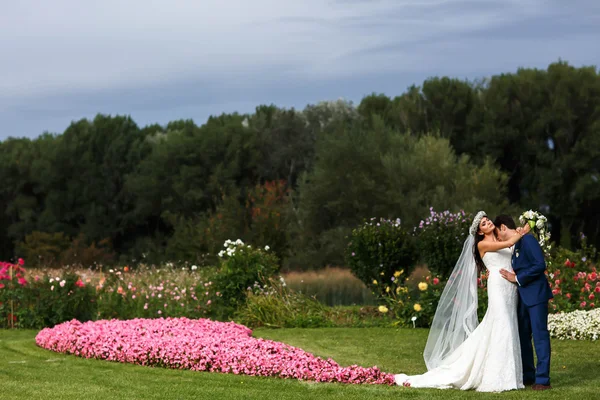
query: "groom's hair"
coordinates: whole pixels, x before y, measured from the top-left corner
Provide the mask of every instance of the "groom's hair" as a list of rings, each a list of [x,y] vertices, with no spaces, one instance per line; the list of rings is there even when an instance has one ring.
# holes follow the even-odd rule
[[[508,228],[513,230],[517,228],[515,222],[511,216],[505,215],[501,214],[503,215],[498,215],[493,222],[494,222],[494,224],[498,229],[503,224]]]

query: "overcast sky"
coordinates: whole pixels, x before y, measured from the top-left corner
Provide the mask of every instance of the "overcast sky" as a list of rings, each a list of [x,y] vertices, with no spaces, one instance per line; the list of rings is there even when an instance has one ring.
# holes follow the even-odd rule
[[[356,102],[371,92],[399,95],[411,84],[421,84],[426,77],[443,75],[473,79],[516,70],[519,66],[544,68],[560,58],[576,66],[600,64],[600,0],[207,0],[17,0],[0,0],[0,140],[12,135],[34,137],[46,131],[60,133],[74,120],[99,114],[130,114],[140,126],[191,118],[201,125],[209,115],[225,112],[252,112],[257,105],[274,103],[279,106],[303,108],[306,104],[343,97]]]

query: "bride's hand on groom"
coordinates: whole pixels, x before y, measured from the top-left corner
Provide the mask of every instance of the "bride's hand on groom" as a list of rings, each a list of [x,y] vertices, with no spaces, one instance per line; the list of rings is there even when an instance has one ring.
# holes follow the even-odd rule
[[[516,277],[515,273],[509,271],[505,269],[501,269],[500,272],[504,279],[508,280],[509,282],[516,283]]]
[[[523,236],[531,231],[531,228],[529,224],[527,223],[522,227],[517,227],[516,230],[519,235]]]

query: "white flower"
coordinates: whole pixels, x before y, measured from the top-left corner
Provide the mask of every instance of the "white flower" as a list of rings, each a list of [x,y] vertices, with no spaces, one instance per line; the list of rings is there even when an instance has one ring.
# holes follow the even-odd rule
[[[548,318],[548,327],[551,337],[559,339],[584,340],[598,340],[600,337],[600,309],[596,309],[589,311],[578,310],[568,313],[550,314]]]
[[[191,268],[191,270],[195,271],[195,269],[196,271],[198,267],[196,265],[192,265]]]
[[[55,290],[54,289],[54,285],[51,286],[51,291]]]
[[[271,248],[267,245],[264,247],[265,251],[267,251]]]
[[[49,281],[49,283],[52,283],[54,280],[54,278],[50,278]]]
[[[225,253],[222,249],[218,254],[218,256],[222,258]]]
[[[109,269],[110,274],[111,273],[114,273],[114,270],[113,269]]]
[[[59,285],[62,287],[64,287],[66,283],[66,282],[67,281],[64,280],[60,281]]]

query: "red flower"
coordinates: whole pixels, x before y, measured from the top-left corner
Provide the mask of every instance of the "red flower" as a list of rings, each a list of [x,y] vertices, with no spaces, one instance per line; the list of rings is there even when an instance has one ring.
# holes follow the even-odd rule
[[[571,294],[569,293],[567,293],[566,296],[569,300],[571,298]]]
[[[555,289],[551,291],[553,292],[552,293],[555,295],[557,295],[560,291],[559,289]]]
[[[23,266],[25,262],[23,262],[25,261],[21,258],[18,259],[18,264],[21,266]]]
[[[593,300],[595,298],[594,294],[590,294],[588,297],[589,300]]]
[[[124,272],[128,272],[129,271],[129,267],[127,266],[124,267]]]
[[[593,290],[597,293],[600,293],[600,286],[596,286],[597,287]]]
[[[434,278],[433,280],[433,284],[436,285],[439,283],[439,279],[438,278]]]
[[[587,303],[584,301],[580,303],[580,307],[583,308],[585,307]]]
[[[592,273],[588,275],[588,279],[592,281],[595,281],[596,280],[598,276],[596,272],[592,272]]]
[[[556,281],[555,279],[555,284],[557,287],[560,283],[560,280],[558,279]]]
[[[0,289],[2,289],[6,286],[4,284],[0,283]]]
[[[595,304],[594,303],[590,303],[589,307],[590,305],[590,308],[594,308],[595,306]]]
[[[564,264],[564,266],[569,267],[570,267],[570,263],[571,263],[569,259],[567,259]]]
[[[18,282],[21,286],[25,286],[28,283],[26,279],[24,278],[20,278],[19,277]]]
[[[85,285],[81,279],[80,279],[76,281],[75,284],[78,287],[84,287]]]

